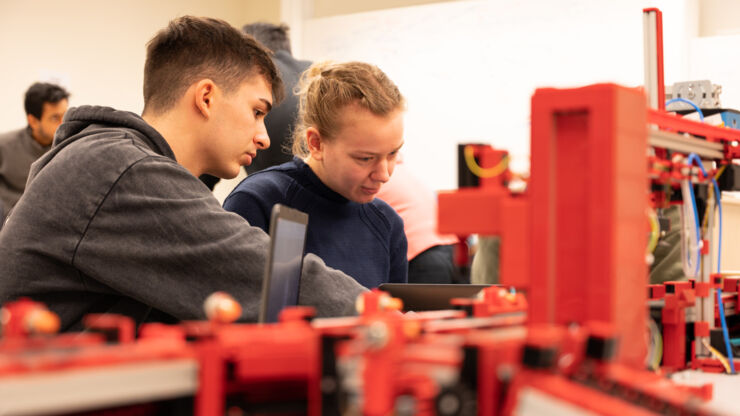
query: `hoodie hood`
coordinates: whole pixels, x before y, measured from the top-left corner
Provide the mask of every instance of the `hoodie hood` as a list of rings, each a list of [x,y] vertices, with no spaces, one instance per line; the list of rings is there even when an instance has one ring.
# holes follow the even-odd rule
[[[95,134],[113,130],[118,131],[124,129],[138,137],[155,152],[175,160],[175,156],[171,148],[162,135],[151,126],[138,115],[132,112],[116,110],[110,107],[96,106],[82,106],[68,109],[62,122],[55,135],[51,150],[36,162],[32,167],[29,177],[33,177],[63,149],[78,140]]]
[[[76,139],[94,133],[95,128],[87,129],[95,125],[100,128],[126,128],[134,130],[152,146],[157,152],[174,159],[174,155],[171,149],[159,132],[158,132],[139,116],[132,112],[116,110],[110,107],[94,106],[81,106],[67,110],[62,124],[58,129],[54,138],[53,147],[65,146]],[[85,131],[85,135],[80,135],[81,131]]]

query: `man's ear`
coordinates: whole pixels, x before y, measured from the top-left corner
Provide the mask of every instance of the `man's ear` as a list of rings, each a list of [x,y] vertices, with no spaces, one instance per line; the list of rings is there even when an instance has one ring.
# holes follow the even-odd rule
[[[306,139],[307,145],[311,158],[315,160],[322,160],[323,156],[323,151],[324,149],[321,136],[318,130],[313,127],[309,127],[306,131]]]
[[[39,128],[40,122],[41,121],[34,116],[30,114],[27,114],[27,122],[30,127],[31,127],[32,131],[36,132]]]
[[[197,111],[207,119],[211,117],[213,108],[216,85],[211,79],[202,79],[196,83],[194,90],[194,104]]]

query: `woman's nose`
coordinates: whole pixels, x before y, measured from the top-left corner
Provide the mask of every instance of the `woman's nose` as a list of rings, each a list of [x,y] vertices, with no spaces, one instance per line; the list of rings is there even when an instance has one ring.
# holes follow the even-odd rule
[[[390,165],[387,160],[383,159],[377,165],[371,177],[375,180],[380,182],[385,183],[389,180],[391,174]]]

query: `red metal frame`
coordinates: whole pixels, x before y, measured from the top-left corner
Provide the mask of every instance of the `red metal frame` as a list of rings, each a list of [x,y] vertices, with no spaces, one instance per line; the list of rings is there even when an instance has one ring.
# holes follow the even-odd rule
[[[575,89],[538,89],[532,99],[532,171],[528,195],[511,195],[506,188],[495,183],[476,189],[462,189],[452,193],[441,193],[439,197],[439,228],[444,232],[501,235],[501,283],[526,290],[530,307],[528,314],[530,322],[562,325],[598,320],[614,324],[627,347],[621,350],[620,360],[641,367],[646,347],[643,334],[646,274],[647,270],[644,260],[645,242],[633,240],[635,235],[642,235],[645,228],[647,176],[647,110],[644,96],[640,91],[611,84],[601,84]]]
[[[245,325],[216,322],[188,322],[178,325],[144,324],[136,341],[128,318],[94,317],[86,322],[104,331],[116,331],[119,344],[105,345],[102,335],[41,337],[24,334],[0,339],[0,378],[29,374],[173,358],[195,359],[199,369],[199,386],[195,396],[195,415],[225,414],[226,397],[237,395],[266,403],[289,397],[305,401],[308,415],[322,414],[322,336],[338,337],[337,360],[361,364],[357,368],[363,414],[376,415],[392,413],[400,394],[414,398],[418,414],[433,414],[437,396],[451,387],[474,392],[479,414],[509,414],[516,409],[521,392],[530,388],[560,399],[577,408],[612,414],[651,414],[651,408],[627,403],[633,396],[695,410],[691,395],[707,400],[712,388],[681,389],[642,369],[645,350],[646,265],[644,237],[646,221],[648,166],[646,155],[648,112],[641,92],[609,84],[567,90],[541,89],[532,98],[532,175],[528,194],[512,195],[499,180],[487,181],[482,187],[440,195],[440,226],[449,231],[487,232],[502,235],[501,283],[527,289],[528,299],[490,287],[479,299],[453,302],[471,311],[448,311],[402,315],[396,310],[399,305],[379,290],[363,294],[361,316],[309,323],[312,312],[304,307],[284,310],[279,324]],[[685,310],[696,296],[706,296],[712,291],[708,284],[679,283],[674,294],[665,295],[665,286],[650,285],[651,299],[665,299],[663,321],[667,342],[666,363],[677,368],[685,368],[685,351],[672,347],[685,340]],[[557,350],[555,364],[545,372],[521,365],[525,345]],[[600,362],[587,354],[587,337],[618,338],[621,346],[612,362]],[[661,127],[694,132],[695,124],[660,117]],[[716,361],[696,360],[690,365],[705,368],[716,367]],[[737,280],[729,279],[716,283],[737,291]],[[525,331],[522,312],[526,307],[530,321]],[[706,335],[707,325],[696,325],[697,334]],[[59,358],[62,347],[70,354]]]
[[[623,342],[620,361],[641,367],[646,348],[643,331],[645,324],[645,289],[647,271],[644,259],[646,241],[634,238],[645,233],[647,174],[645,150],[647,146],[645,97],[637,91],[611,84],[601,84],[570,90],[538,89],[532,99],[531,252],[530,258],[539,260],[532,263],[529,319],[534,323],[569,324],[597,320],[613,324]]]
[[[702,137],[709,142],[724,144],[725,159],[730,160],[740,157],[740,130],[715,126],[688,119],[672,114],[652,109],[648,109],[647,119],[648,123],[658,125],[661,129],[671,131],[688,133],[692,135]]]

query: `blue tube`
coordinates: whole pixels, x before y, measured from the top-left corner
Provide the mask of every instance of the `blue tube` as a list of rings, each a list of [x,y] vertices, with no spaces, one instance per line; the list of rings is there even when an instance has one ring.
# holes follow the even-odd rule
[[[727,357],[730,365],[731,373],[734,374],[736,373],[734,365],[734,361],[732,352],[729,340],[729,336],[725,317],[724,310],[724,306],[722,302],[721,295],[722,291],[718,288],[716,289],[717,297],[718,307],[722,328],[725,341],[725,346],[727,353]]]
[[[694,194],[693,187],[689,179],[689,191],[694,212],[694,216],[697,240],[697,243],[701,241],[700,230],[700,222],[698,216],[698,211],[696,203],[696,199]],[[689,164],[696,163],[700,168],[704,175],[706,176],[706,172],[701,161],[695,153],[689,153],[688,158]],[[697,244],[697,260],[696,264],[695,275],[699,276],[699,270],[701,254],[701,247]]]
[[[722,290],[717,287],[717,305],[720,317],[727,356],[730,366],[732,375],[736,373],[735,369],[733,356],[730,344],[730,340],[725,317],[724,308],[721,297]],[[718,253],[717,266],[717,273],[721,273],[721,254],[722,232],[722,216],[721,197],[718,185],[715,179],[712,177],[712,183],[714,187],[716,202],[718,207],[719,215]],[[690,163],[695,162],[700,168],[703,174],[707,177],[707,173],[697,155],[691,152],[688,157]],[[694,208],[696,210],[695,200],[692,189],[691,195]]]
[[[696,104],[689,100],[682,98],[675,98],[665,102],[666,107],[670,104],[674,103],[675,102],[682,102],[690,105],[696,110],[699,115],[701,121],[704,121],[704,116],[702,111]]]
[[[719,223],[718,238],[717,263],[717,273],[721,273],[721,264],[722,238],[722,207],[720,197],[720,193],[718,185],[715,179],[711,179],[713,183],[715,192],[715,196],[718,209],[718,219]]]
[[[721,196],[718,185],[715,179],[712,177],[712,183],[714,188],[716,203],[718,208],[719,222],[717,264],[717,273],[721,273],[721,261],[722,239],[722,215]],[[702,172],[704,176],[708,176],[701,161],[696,154],[690,153],[688,156],[689,163],[696,163]],[[698,213],[696,209],[696,203],[693,191],[693,187],[690,187],[692,199],[692,201],[696,215],[697,227],[697,237],[698,235]]]
[[[689,182],[689,190],[691,201],[693,208],[697,242],[697,253],[695,269],[695,275],[698,276],[699,274],[700,262],[701,254],[701,250],[699,242],[701,242],[699,221],[695,195],[693,189],[693,185]]]
[[[730,344],[729,336],[724,311],[724,307],[721,301],[721,289],[718,289],[718,309],[719,309],[725,343],[728,354],[728,358],[732,374],[735,374],[734,360]],[[712,179],[715,192],[715,196],[717,203],[719,215],[719,223],[717,263],[717,273],[721,273],[721,268],[720,264],[721,260],[722,234],[722,208],[720,200],[720,193],[718,185],[715,179]]]

